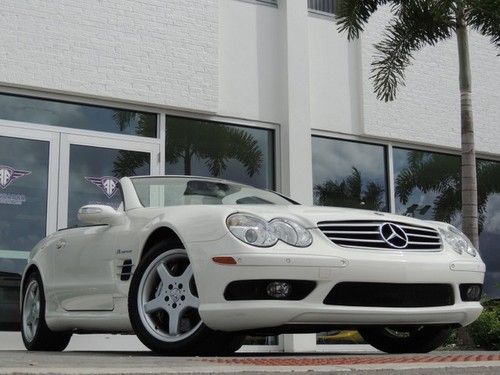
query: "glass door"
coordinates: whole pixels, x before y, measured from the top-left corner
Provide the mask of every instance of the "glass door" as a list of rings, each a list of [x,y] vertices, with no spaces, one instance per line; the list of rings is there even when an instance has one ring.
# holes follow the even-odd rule
[[[68,135],[62,134],[61,139],[61,161],[59,185],[60,199],[57,225],[59,229],[78,225],[77,212],[80,207],[87,204],[103,204],[117,208],[121,201],[118,189],[118,180],[122,177],[126,176],[158,174],[160,170],[159,165],[159,146],[157,142],[123,140],[112,138],[99,138],[84,136]]]
[[[59,136],[55,133],[35,130],[29,132],[0,123],[0,308],[2,312],[0,320],[0,329],[13,329],[18,321],[18,306],[19,283],[30,250],[41,239],[56,229],[57,174],[59,143]]]

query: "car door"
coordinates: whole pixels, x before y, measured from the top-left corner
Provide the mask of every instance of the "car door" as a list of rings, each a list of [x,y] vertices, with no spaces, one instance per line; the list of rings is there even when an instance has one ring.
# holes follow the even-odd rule
[[[117,226],[96,225],[69,229],[59,231],[57,238],[55,242],[53,291],[58,302],[63,309],[69,311],[110,311],[114,309],[113,297],[116,291],[116,283],[117,263],[115,246]]]

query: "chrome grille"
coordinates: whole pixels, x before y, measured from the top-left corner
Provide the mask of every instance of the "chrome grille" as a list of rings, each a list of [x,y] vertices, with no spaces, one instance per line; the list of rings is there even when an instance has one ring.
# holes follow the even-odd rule
[[[318,228],[335,244],[345,247],[365,248],[376,249],[409,250],[434,251],[440,250],[442,245],[440,235],[436,230],[428,227],[413,225],[405,223],[392,221],[324,221],[318,223]],[[399,233],[400,228],[406,236],[406,246],[403,240],[399,244],[391,244],[391,240],[387,241],[390,236],[386,231],[392,231],[392,227]],[[403,246],[394,246],[396,245],[405,245]]]

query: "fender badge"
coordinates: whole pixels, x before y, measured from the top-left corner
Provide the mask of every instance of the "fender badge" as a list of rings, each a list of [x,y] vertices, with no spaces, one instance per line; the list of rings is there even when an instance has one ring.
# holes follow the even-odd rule
[[[126,250],[118,249],[116,252],[116,254],[127,254],[132,252],[132,250]]]

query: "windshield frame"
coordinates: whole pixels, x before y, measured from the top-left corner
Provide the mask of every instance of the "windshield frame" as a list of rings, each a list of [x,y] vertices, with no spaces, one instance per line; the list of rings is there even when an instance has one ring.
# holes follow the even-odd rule
[[[132,181],[132,186],[139,202],[143,208],[160,208],[173,207],[178,206],[176,205],[154,206],[145,205],[142,200],[140,195],[137,190],[134,180],[147,179],[167,179],[165,178],[174,179],[194,180],[203,181],[210,181],[215,183],[219,183],[233,185],[259,190],[270,193],[274,194],[290,203],[292,205],[301,205],[300,203],[280,193],[270,189],[264,189],[260,188],[250,185],[241,183],[234,181],[211,177],[201,176],[172,175],[171,175],[144,175],[140,176],[132,176],[128,178]],[[188,205],[178,205],[179,206],[190,206]],[[245,206],[242,203],[241,206]]]

